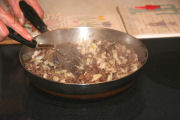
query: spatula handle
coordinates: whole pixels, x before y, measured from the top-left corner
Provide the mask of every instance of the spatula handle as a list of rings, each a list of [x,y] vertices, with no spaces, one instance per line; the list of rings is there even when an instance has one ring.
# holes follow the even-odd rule
[[[39,32],[43,33],[48,31],[47,26],[46,25],[36,12],[35,10],[24,1],[20,1],[20,3],[19,4],[22,11],[26,19],[28,19]]]
[[[32,42],[25,39],[19,35],[14,33],[16,32],[12,29],[8,27],[7,27],[9,31],[9,33],[8,37],[21,43],[24,44],[29,47],[34,48],[36,47],[37,42],[34,40],[32,40]]]

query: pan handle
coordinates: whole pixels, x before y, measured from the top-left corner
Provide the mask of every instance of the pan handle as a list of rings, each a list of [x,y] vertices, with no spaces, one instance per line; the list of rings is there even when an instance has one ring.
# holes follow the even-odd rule
[[[26,19],[28,19],[39,32],[43,33],[48,31],[47,26],[35,11],[33,8],[24,1],[20,1],[19,4],[22,11]]]
[[[29,47],[34,48],[36,47],[37,42],[34,40],[32,40],[32,42],[25,39],[19,35],[17,34],[18,35],[13,34],[16,32],[14,30],[8,27],[7,27],[9,31],[9,33],[8,37],[21,43],[24,44]]]

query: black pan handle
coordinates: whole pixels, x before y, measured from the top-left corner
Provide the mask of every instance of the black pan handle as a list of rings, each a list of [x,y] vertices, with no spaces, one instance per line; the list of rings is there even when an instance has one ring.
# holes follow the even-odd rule
[[[19,4],[22,11],[26,19],[28,19],[39,32],[43,33],[48,31],[47,27],[45,23],[43,21],[31,6],[29,5],[24,1],[20,1],[20,3]]]
[[[32,40],[32,42],[31,41],[29,41],[20,36],[21,36],[15,33],[15,31],[12,29],[8,27],[7,27],[9,31],[9,35],[7,36],[12,39],[15,40],[23,44],[25,44],[27,46],[32,48],[35,48],[37,43],[35,40]],[[16,34],[16,35],[15,34]]]

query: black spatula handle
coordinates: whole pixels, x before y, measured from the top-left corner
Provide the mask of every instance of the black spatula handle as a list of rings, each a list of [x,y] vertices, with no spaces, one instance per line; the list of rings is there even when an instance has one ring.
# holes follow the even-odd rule
[[[22,11],[26,19],[28,19],[39,32],[43,33],[48,31],[47,26],[46,25],[36,12],[35,10],[24,1],[20,1],[20,3],[19,4]]]
[[[27,40],[20,36],[21,35],[16,34],[14,30],[8,27],[7,27],[9,31],[9,33],[8,37],[21,43],[24,44],[29,47],[34,48],[36,47],[37,42],[34,40],[32,40],[32,42]]]

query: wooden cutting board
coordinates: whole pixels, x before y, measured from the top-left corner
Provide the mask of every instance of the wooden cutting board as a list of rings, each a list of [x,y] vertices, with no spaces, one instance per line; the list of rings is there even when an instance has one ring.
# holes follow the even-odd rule
[[[13,44],[20,44],[20,43],[16,41],[9,38],[6,38],[4,41],[0,42],[0,45],[4,45]]]

